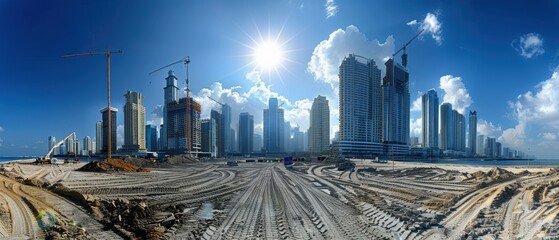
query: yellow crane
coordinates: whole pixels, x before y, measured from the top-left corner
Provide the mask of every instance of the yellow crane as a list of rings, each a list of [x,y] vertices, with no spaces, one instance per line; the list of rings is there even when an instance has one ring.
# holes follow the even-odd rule
[[[110,64],[111,54],[121,54],[124,52],[120,50],[112,51],[109,48],[108,50],[100,52],[90,52],[74,54],[70,54],[62,55],[61,58],[66,58],[82,56],[99,55],[106,55],[107,57],[107,96],[108,106],[107,110],[108,112],[108,116],[107,147],[107,159],[111,158],[112,145],[111,132],[112,127],[111,120],[111,111],[110,88]]]
[[[161,70],[176,64],[183,63],[186,65],[186,90],[185,88],[186,96],[186,143],[187,155],[190,156],[191,154],[191,143],[190,114],[191,114],[190,109],[190,102],[189,75],[189,67],[190,59],[188,55],[187,57],[166,65],[160,68],[149,73],[150,75]]]

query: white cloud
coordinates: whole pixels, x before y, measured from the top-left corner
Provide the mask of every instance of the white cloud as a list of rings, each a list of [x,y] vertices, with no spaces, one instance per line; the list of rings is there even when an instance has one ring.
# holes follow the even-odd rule
[[[158,126],[162,124],[163,122],[163,105],[157,105],[153,111],[151,113],[151,119],[147,121],[147,124],[152,124]]]
[[[557,134],[552,132],[546,132],[539,134],[546,140],[553,141],[557,139]]]
[[[484,135],[487,137],[496,137],[501,135],[502,131],[501,126],[497,126],[491,122],[485,120],[480,118],[477,123],[477,134],[480,135]]]
[[[442,44],[443,39],[442,34],[442,22],[439,21],[437,13],[433,13],[429,12],[421,22],[416,21],[418,20],[413,20],[407,23],[407,25],[412,26],[418,26],[418,29],[422,29],[425,31],[421,34],[425,34],[430,33],[432,38],[435,40],[438,45]]]
[[[334,16],[338,13],[338,7],[334,1],[335,0],[326,0],[324,7],[325,7],[326,17],[327,19]]]
[[[0,132],[4,132],[4,128],[0,126]]]
[[[527,59],[537,56],[541,55],[545,52],[543,48],[543,38],[539,34],[533,33],[528,33],[514,40],[512,43],[513,48],[523,57]]]
[[[383,44],[376,40],[370,40],[355,26],[351,25],[344,29],[338,29],[330,34],[328,39],[322,41],[315,47],[307,68],[308,72],[312,74],[316,80],[322,81],[330,84],[332,88],[337,88],[339,79],[338,76],[339,67],[344,58],[351,53],[374,59],[377,65],[382,71],[384,68],[384,62],[394,53],[394,38],[390,35]]]
[[[285,121],[289,121],[293,126],[300,126],[301,131],[307,131],[309,124],[309,111],[312,101],[308,99],[297,100],[293,102],[273,90],[271,85],[266,84],[261,78],[261,74],[258,71],[254,70],[247,73],[246,77],[252,84],[247,90],[239,86],[234,86],[229,88],[225,87],[219,82],[215,82],[208,88],[202,88],[198,93],[193,94],[193,98],[203,106],[202,109],[201,118],[209,118],[212,108],[221,112],[221,106],[210,98],[210,97],[222,103],[226,103],[231,106],[231,127],[237,130],[238,121],[238,117],[241,112],[248,112],[254,116],[255,126],[255,133],[262,134],[262,129],[263,109],[267,109],[269,98],[273,97],[278,98],[279,102],[285,110]]]
[[[422,119],[421,117],[417,119],[411,119],[410,124],[410,136],[415,137],[420,137],[421,139],[422,133]]]
[[[530,144],[525,145],[525,140],[532,140],[537,144],[541,146],[551,146],[555,144],[553,137],[559,129],[559,67],[553,73],[550,79],[543,81],[536,85],[536,92],[529,91],[518,96],[516,102],[508,102],[513,111],[513,116],[517,121],[517,125],[513,128],[506,129],[500,139],[506,144],[519,148],[525,151],[530,147]],[[540,157],[557,157],[558,155],[553,147],[539,149],[539,152],[534,152]],[[535,133],[541,133],[536,135]]]
[[[411,111],[414,112],[422,112],[422,94],[420,93],[418,93],[419,96],[413,101]]]
[[[443,102],[447,102],[452,104],[453,109],[455,109],[462,114],[464,114],[466,109],[473,103],[473,101],[460,77],[455,77],[451,75],[447,75],[440,78],[440,87],[444,92]]]

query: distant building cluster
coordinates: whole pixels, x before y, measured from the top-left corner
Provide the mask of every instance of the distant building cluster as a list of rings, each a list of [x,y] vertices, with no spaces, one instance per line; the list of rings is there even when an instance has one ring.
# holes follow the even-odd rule
[[[436,92],[433,88],[421,96],[422,122],[422,134],[418,137],[410,137],[410,101],[409,84],[410,74],[407,69],[407,56],[404,52],[401,65],[392,58],[385,61],[386,71],[384,76],[374,60],[353,54],[346,55],[339,67],[339,130],[331,144],[330,139],[330,111],[328,98],[319,95],[315,98],[310,109],[309,129],[305,131],[285,120],[285,111],[277,98],[268,98],[268,108],[262,110],[262,135],[255,133],[254,115],[247,112],[240,113],[237,124],[231,122],[231,106],[213,99],[220,105],[221,109],[211,109],[209,118],[201,119],[202,106],[192,98],[180,98],[177,78],[172,70],[168,72],[164,89],[163,121],[161,125],[146,124],[142,93],[131,91],[125,92],[124,119],[124,144],[119,148],[117,144],[117,109],[113,107],[101,109],[101,121],[96,122],[95,140],[87,135],[82,141],[66,139],[64,144],[54,150],[54,155],[78,154],[83,156],[107,154],[109,146],[113,153],[125,155],[144,155],[151,151],[166,154],[188,154],[199,157],[220,158],[231,156],[252,156],[259,155],[281,156],[286,154],[307,152],[316,155],[337,154],[344,157],[361,157],[400,156],[424,158],[429,157],[475,157],[498,158],[527,158],[526,154],[503,146],[494,138],[477,134],[477,111],[470,111],[467,118],[448,102],[440,103]],[[56,138],[51,135],[48,139],[49,150],[57,144]],[[110,134],[108,127],[110,120],[111,124]]]

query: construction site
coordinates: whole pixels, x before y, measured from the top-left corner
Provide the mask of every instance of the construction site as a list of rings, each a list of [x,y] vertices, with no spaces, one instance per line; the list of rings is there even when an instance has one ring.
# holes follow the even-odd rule
[[[224,161],[200,161],[176,157],[155,165],[140,159],[126,159],[104,165],[98,163],[36,164],[28,162],[15,162],[3,164],[0,169],[0,237],[66,239],[365,239],[559,239],[558,213],[559,173],[556,168],[542,167],[523,168],[515,167],[497,168],[481,166],[445,165],[440,166],[418,163],[375,163],[370,160],[356,160],[346,165],[324,162],[295,161],[289,169],[283,163],[262,159],[255,161],[237,160],[234,165]]]

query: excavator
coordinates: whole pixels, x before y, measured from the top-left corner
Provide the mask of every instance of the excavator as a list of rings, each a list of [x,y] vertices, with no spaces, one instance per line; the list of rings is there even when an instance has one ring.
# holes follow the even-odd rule
[[[56,148],[62,145],[66,140],[72,136],[75,143],[76,139],[76,133],[72,132],[63,139],[55,144],[49,151],[45,156],[39,158],[34,162],[37,166],[37,164],[46,164],[50,163],[53,164],[57,163],[58,160],[55,158],[51,158],[51,156]],[[74,154],[74,162],[79,162],[79,160],[75,152],[68,152],[68,154],[66,158],[65,163],[67,163],[69,158],[70,154]]]

